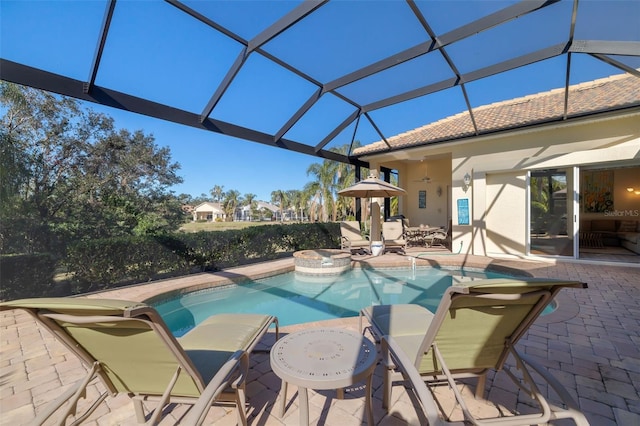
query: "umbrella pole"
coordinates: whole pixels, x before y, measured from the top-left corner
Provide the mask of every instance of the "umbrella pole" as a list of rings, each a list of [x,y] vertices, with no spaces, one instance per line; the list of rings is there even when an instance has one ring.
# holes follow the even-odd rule
[[[370,240],[372,245],[374,241],[375,242],[382,242],[380,220],[380,204],[372,198],[370,200]],[[379,253],[375,254],[372,246],[372,254],[376,255],[381,254],[384,250],[383,246]]]

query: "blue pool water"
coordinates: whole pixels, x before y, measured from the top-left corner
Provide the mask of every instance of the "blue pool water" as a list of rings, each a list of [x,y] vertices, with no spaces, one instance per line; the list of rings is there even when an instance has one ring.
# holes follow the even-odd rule
[[[277,316],[281,326],[315,321],[358,316],[361,308],[375,304],[416,303],[434,311],[446,289],[454,283],[486,278],[509,277],[503,274],[491,273],[448,271],[434,268],[365,270],[357,268],[340,275],[323,277],[303,275],[292,272],[246,283],[215,288],[184,294],[154,305],[164,319],[172,333],[179,337],[211,315],[218,313],[263,313]]]

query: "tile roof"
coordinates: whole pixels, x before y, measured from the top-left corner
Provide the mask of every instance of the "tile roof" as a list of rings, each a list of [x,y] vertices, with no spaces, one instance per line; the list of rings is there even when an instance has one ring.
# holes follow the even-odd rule
[[[564,114],[564,102],[565,90],[563,88],[473,108],[479,135],[513,129],[560,120]],[[629,74],[622,74],[574,85],[569,87],[567,118],[569,118],[640,105],[640,78]],[[353,154],[357,156],[435,143],[442,143],[476,135],[473,126],[469,112],[466,111],[386,139],[391,147],[390,149],[383,140],[356,149]]]

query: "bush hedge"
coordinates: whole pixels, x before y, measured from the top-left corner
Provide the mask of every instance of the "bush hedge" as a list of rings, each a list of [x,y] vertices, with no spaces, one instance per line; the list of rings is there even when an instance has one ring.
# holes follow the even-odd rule
[[[28,297],[39,297],[54,296],[58,295],[54,282],[54,277],[56,265],[56,260],[52,255],[44,253],[36,254],[6,255],[0,256],[0,300],[9,300]]]
[[[214,231],[203,231],[187,234],[182,233],[151,236],[136,236],[86,241],[70,245],[64,262],[72,276],[72,293],[79,293],[110,288],[122,285],[149,281],[155,279],[203,271],[212,271],[259,261],[271,260],[299,250],[318,248],[339,248],[339,223],[313,223],[309,224],[295,224],[256,226],[238,230]]]

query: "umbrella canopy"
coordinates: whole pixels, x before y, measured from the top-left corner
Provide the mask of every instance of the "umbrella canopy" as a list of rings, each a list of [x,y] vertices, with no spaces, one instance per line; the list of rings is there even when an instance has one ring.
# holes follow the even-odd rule
[[[387,198],[406,194],[406,191],[387,182],[381,180],[375,177],[370,177],[338,192],[338,194],[342,196],[364,198],[373,198],[378,197]]]
[[[374,176],[371,176],[337,193],[342,196],[362,198],[387,198],[406,194],[406,191],[387,182],[381,180]],[[380,225],[380,208],[377,202],[373,201],[371,207],[371,231],[370,233],[372,242],[377,241],[382,239]]]

